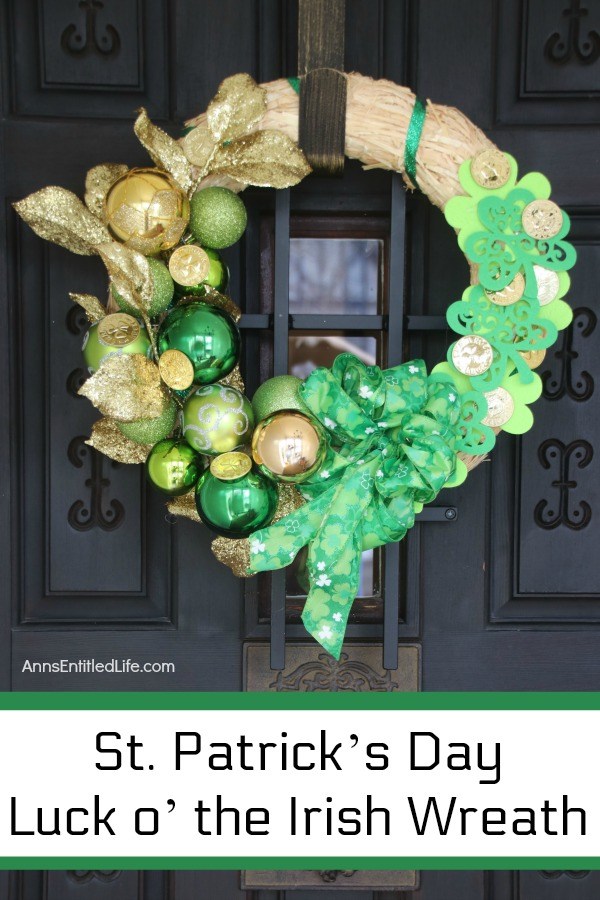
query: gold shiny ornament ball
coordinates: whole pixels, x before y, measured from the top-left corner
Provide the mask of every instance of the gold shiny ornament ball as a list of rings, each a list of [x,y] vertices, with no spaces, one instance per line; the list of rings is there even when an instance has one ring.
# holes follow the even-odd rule
[[[252,457],[263,473],[277,480],[290,483],[301,483],[315,473],[324,461],[326,450],[326,442],[321,428],[306,416],[296,411],[281,411],[270,416],[258,424],[252,438]]]
[[[478,185],[489,190],[494,190],[503,187],[508,181],[510,177],[510,164],[504,153],[496,149],[487,149],[476,155],[471,162],[470,168],[473,179]]]
[[[180,219],[185,225],[189,221],[190,211],[189,201],[183,192],[167,174],[157,169],[132,169],[116,181],[108,191],[105,202],[105,219],[110,232],[119,241],[125,243],[134,238],[154,238],[167,230]],[[159,249],[166,250],[178,244],[180,234],[174,239],[166,239]]]

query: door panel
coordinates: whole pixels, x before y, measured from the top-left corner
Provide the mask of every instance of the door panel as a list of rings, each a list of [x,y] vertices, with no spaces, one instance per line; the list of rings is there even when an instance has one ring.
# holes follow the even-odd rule
[[[420,96],[459,107],[527,168],[540,168],[552,181],[556,198],[570,213],[579,257],[570,298],[577,311],[573,326],[544,362],[545,397],[535,407],[536,425],[522,441],[502,435],[492,457],[459,489],[443,494],[402,546],[383,553],[369,594],[352,619],[346,670],[326,668],[314,655],[298,622],[299,595],[279,577],[241,583],[213,558],[208,534],[187,520],[171,522],[158,495],[147,490],[140,469],[114,465],[85,446],[94,411],[76,392],[83,374],[79,349],[85,324],[66,298],[69,290],[104,294],[102,264],[41,243],[13,214],[9,203],[51,182],[81,193],[86,169],[105,160],[147,163],[131,129],[135,109],[143,105],[157,122],[176,135],[183,119],[205,108],[223,77],[244,70],[262,81],[296,73],[296,0],[94,0],[9,0],[0,5],[2,52],[2,205],[0,212],[2,302],[0,372],[2,415],[11,428],[0,450],[0,476],[4,497],[0,559],[6,587],[0,614],[0,688],[16,690],[241,690],[245,682],[275,689],[307,689],[296,674],[307,659],[328,689],[415,689],[420,672],[422,689],[491,690],[600,689],[600,660],[598,448],[600,170],[597,165],[600,76],[600,0],[347,0],[346,69],[411,85]],[[441,316],[466,285],[467,267],[441,214],[416,194],[403,195],[397,178],[347,164],[343,180],[312,179],[276,203],[270,191],[247,191],[250,226],[243,243],[229,252],[232,294],[246,312],[267,317],[267,327],[245,330],[245,371],[249,394],[282,363],[281,336],[268,329],[268,298],[279,262],[273,252],[282,233],[296,237],[369,231],[386,245],[383,275],[390,309],[375,311],[372,331],[382,355],[440,361],[450,338],[445,331],[402,329],[402,314]],[[241,890],[239,873],[49,872],[0,874],[0,900],[190,900],[224,898],[323,900],[342,883],[338,874],[318,890]],[[360,891],[345,881],[344,897],[366,900],[413,896],[429,900],[586,900],[599,894],[598,872],[423,872],[417,892]],[[27,661],[129,659],[171,666],[141,675],[27,672]],[[290,643],[289,667],[270,679],[266,653],[272,626],[281,654],[285,627]],[[367,680],[353,677],[360,653],[370,662]],[[270,609],[287,609],[287,621],[270,622]],[[421,661],[404,678],[406,653]],[[356,335],[338,328],[336,337],[355,341]]]

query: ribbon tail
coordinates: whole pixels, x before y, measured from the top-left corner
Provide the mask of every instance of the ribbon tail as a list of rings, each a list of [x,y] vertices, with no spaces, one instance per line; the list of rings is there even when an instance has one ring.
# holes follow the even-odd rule
[[[313,539],[322,522],[334,492],[333,488],[273,524],[253,533],[250,539],[250,562],[248,568],[248,574],[287,567],[302,548]]]

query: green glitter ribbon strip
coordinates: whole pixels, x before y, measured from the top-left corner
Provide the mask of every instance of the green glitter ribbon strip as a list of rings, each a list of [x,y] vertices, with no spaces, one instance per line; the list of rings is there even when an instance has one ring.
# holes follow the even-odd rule
[[[426,105],[421,100],[416,95],[412,113],[407,132],[405,145],[404,162],[404,168],[406,173],[415,187],[419,187],[416,175],[416,158],[422,133],[426,115]]]
[[[361,551],[402,539],[414,523],[416,513],[433,500],[455,471],[461,402],[451,378],[428,377],[424,361],[418,360],[383,371],[378,366],[368,366],[350,353],[338,355],[331,369],[321,367],[313,371],[299,389],[303,401],[327,431],[330,444],[328,457],[319,471],[299,487],[308,503],[275,524],[254,532],[250,539],[250,573],[283,568],[308,544],[308,573],[311,586],[301,618],[308,632],[338,660],[352,604],[359,591]]]

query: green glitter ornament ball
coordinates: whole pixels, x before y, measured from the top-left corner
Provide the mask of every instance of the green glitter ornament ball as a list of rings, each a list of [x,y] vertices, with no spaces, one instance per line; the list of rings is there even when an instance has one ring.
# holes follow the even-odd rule
[[[258,388],[253,397],[252,404],[256,422],[259,422],[276,412],[284,410],[296,410],[310,415],[310,412],[301,399],[298,390],[302,380],[292,375],[280,375],[267,380]]]
[[[159,416],[155,418],[140,419],[132,422],[117,422],[118,429],[129,439],[141,444],[153,444],[167,437],[172,431],[176,423],[178,410],[176,402],[171,399],[164,412]]]
[[[194,370],[194,384],[209,384],[222,379],[232,371],[238,361],[241,343],[239,330],[229,315],[220,309],[199,301],[191,301],[179,305],[170,312],[162,323],[158,335],[158,349],[160,354],[170,349],[176,349],[184,353],[192,363]]]
[[[191,199],[191,211],[189,225],[190,230],[197,241],[204,246],[218,250],[228,247],[237,242],[244,233],[247,222],[247,215],[245,207],[241,199],[231,190],[221,187],[209,187],[195,193]]]
[[[154,283],[152,298],[148,310],[150,318],[156,317],[166,310],[173,299],[175,287],[173,280],[166,265],[158,259],[147,258]],[[139,311],[117,292],[111,284],[111,292],[117,304],[121,310],[132,315],[139,315]]]
[[[152,449],[146,461],[146,473],[149,480],[154,486],[170,496],[179,496],[190,491],[195,485],[202,472],[202,464],[201,457],[184,440],[165,439],[158,442]]]
[[[277,507],[278,493],[275,484],[258,472],[252,470],[237,480],[225,481],[215,477],[208,468],[198,481],[195,494],[198,513],[205,524],[219,535],[230,538],[245,538],[258,529],[269,524],[273,518]]]

